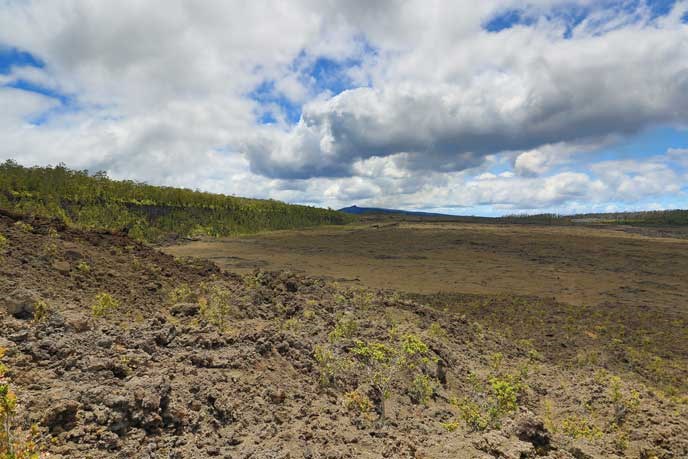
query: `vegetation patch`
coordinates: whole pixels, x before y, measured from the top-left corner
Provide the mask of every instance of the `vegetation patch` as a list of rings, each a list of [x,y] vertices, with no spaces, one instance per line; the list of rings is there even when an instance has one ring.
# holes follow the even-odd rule
[[[9,160],[0,165],[0,207],[22,213],[60,218],[66,223],[82,228],[93,228],[123,231],[138,240],[157,241],[176,235],[191,237],[206,236],[224,236],[272,230],[324,225],[339,225],[354,221],[355,217],[333,210],[287,204],[272,200],[249,199],[177,188],[154,186],[139,182],[110,180],[104,172],[72,171],[63,166],[25,168]],[[17,227],[31,232],[31,225],[17,221]]]
[[[105,292],[101,292],[96,295],[94,302],[92,306],[92,315],[97,318],[106,317],[110,315],[116,311],[119,307],[119,301],[110,294]]]

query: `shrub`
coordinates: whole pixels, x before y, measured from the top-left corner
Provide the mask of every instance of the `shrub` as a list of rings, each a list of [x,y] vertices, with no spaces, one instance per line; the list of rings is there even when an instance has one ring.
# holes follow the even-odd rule
[[[513,378],[504,378],[494,377],[489,380],[491,386],[494,402],[490,408],[490,418],[497,419],[506,414],[516,411],[518,407],[517,402],[517,395],[520,389],[519,385],[515,383]]]
[[[629,413],[637,411],[640,405],[640,393],[633,389],[629,389],[627,396],[623,391],[621,378],[617,376],[611,376],[609,380],[609,388],[608,393],[614,409],[614,416],[613,423],[619,425],[623,423],[626,415]]]
[[[350,338],[355,335],[355,334],[358,329],[358,324],[353,318],[345,316],[339,319],[334,329],[330,332],[328,336],[331,343],[333,343],[345,338]]]
[[[222,330],[226,328],[228,320],[233,311],[231,303],[231,292],[227,289],[219,285],[212,285],[207,291],[207,295],[202,297],[198,300],[200,307],[200,315],[210,323]]]
[[[329,386],[335,383],[337,368],[338,367],[334,353],[330,350],[322,346],[315,346],[314,351],[314,357],[317,364],[319,375],[319,381],[322,386]]]
[[[0,361],[0,458],[5,459],[38,459],[42,456],[37,444],[39,434],[37,427],[33,425],[28,435],[23,435],[18,430],[14,424],[14,418],[16,414],[17,402],[17,398],[13,390],[11,389],[9,380],[5,376],[7,369],[4,364]],[[5,357],[6,349],[0,347],[0,360]]]
[[[373,408],[373,404],[369,397],[363,393],[358,390],[354,390],[344,394],[344,404],[347,409],[351,411],[355,411],[361,414],[367,415],[371,412]]]
[[[458,408],[460,418],[473,430],[484,430],[490,427],[498,428],[503,417],[518,410],[518,394],[523,389],[519,378],[510,374],[490,377],[486,383],[482,383],[475,374],[471,373],[468,381],[476,392],[472,397],[465,397],[460,400],[452,400],[451,403]]]
[[[89,273],[91,268],[90,269],[90,265],[86,262],[84,261],[80,261],[76,266],[76,269],[81,272],[84,273]]]
[[[385,401],[391,394],[391,386],[396,380],[400,384],[406,386],[410,393],[417,397],[418,402],[425,402],[433,392],[434,381],[422,373],[423,366],[430,362],[430,351],[426,344],[415,335],[404,335],[396,344],[373,342],[367,343],[360,340],[354,340],[354,346],[350,351],[356,359],[362,372],[367,378],[367,382],[376,394],[375,400],[381,419],[385,420]],[[422,376],[417,379],[419,370]]]
[[[588,419],[576,416],[569,416],[562,421],[562,431],[567,435],[573,438],[584,438],[589,440],[593,440],[602,437],[603,432]]]
[[[450,421],[448,422],[442,422],[441,425],[443,428],[449,432],[453,432],[458,429],[460,425],[458,421]]]
[[[497,352],[490,355],[490,365],[493,371],[498,372],[500,371],[501,366],[504,357],[502,353],[498,352]]]
[[[298,318],[294,317],[293,317],[282,322],[281,327],[282,330],[293,331],[298,331],[301,327],[301,322]]]
[[[0,255],[4,254],[6,251],[9,245],[8,239],[4,236],[5,235],[0,234]]]
[[[435,391],[435,387],[434,379],[424,374],[418,374],[414,379],[410,391],[410,395],[413,402],[420,404],[427,404],[427,403],[433,395]]]
[[[47,303],[43,300],[39,299],[34,305],[34,310],[33,319],[35,323],[44,322],[47,318],[50,309]]]
[[[188,284],[181,284],[169,291],[168,296],[168,302],[172,304],[183,302],[187,302],[195,300],[195,296]]]
[[[459,400],[453,402],[459,411],[459,415],[470,429],[481,431],[486,429],[490,424],[490,420],[484,415],[483,410],[479,404],[471,400],[466,398]]]
[[[446,330],[437,322],[433,322],[430,326],[428,330],[428,335],[433,338],[440,340],[445,340],[448,338],[448,334]]]
[[[102,292],[96,295],[94,303],[92,306],[92,315],[95,317],[103,317],[108,315],[115,311],[119,306],[119,302],[108,293]]]
[[[33,230],[33,226],[20,220],[19,220],[14,224],[15,228],[16,228],[22,231],[27,232],[32,232]]]

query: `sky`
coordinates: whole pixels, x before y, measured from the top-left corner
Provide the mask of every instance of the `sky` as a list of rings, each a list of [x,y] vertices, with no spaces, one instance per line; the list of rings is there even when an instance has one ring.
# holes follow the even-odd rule
[[[119,0],[113,3],[84,0],[0,0],[0,162],[11,158],[26,166],[65,164],[72,169],[107,172],[113,178],[334,208],[352,205],[412,209],[471,215],[688,208],[688,0],[453,0],[297,0],[283,1],[243,0]]]

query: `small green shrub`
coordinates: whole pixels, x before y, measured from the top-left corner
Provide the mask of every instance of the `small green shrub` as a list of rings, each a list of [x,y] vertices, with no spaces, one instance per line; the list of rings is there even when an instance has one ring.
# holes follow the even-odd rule
[[[298,319],[299,318],[293,317],[282,322],[281,327],[282,330],[291,331],[297,331],[301,328],[302,324],[300,320]]]
[[[9,246],[9,242],[7,238],[4,235],[0,234],[0,255],[4,254]]]
[[[332,331],[328,335],[329,340],[333,343],[338,341],[341,339],[350,338],[354,336],[358,329],[358,323],[351,317],[345,316],[340,318]]]
[[[109,315],[115,311],[119,306],[119,302],[108,293],[102,292],[96,295],[94,303],[92,306],[92,315],[95,317],[104,317]]]
[[[81,272],[84,273],[89,273],[91,269],[89,264],[88,263],[84,261],[80,261],[76,266],[76,269]]]
[[[22,231],[27,232],[32,232],[34,228],[33,227],[33,226],[20,220],[19,220],[14,224],[15,228],[16,228]]]
[[[637,411],[640,405],[640,393],[634,389],[624,391],[621,378],[617,376],[611,376],[609,379],[609,383],[608,394],[614,409],[614,418],[612,422],[613,424],[620,425],[624,422],[626,415]]]
[[[490,355],[490,365],[493,371],[498,372],[499,372],[504,358],[503,354],[499,352],[497,352]]]
[[[172,304],[184,302],[194,301],[196,297],[194,293],[188,284],[180,284],[179,286],[175,287],[168,292],[168,303]]]
[[[348,410],[356,412],[365,416],[369,417],[374,407],[373,403],[367,395],[358,390],[354,390],[344,394],[344,405]]]
[[[319,381],[322,386],[329,386],[334,385],[338,366],[336,357],[332,351],[323,346],[317,345],[314,349],[314,357],[317,365],[319,376]]]
[[[584,438],[589,440],[593,440],[602,437],[603,433],[599,428],[592,423],[592,421],[586,418],[575,416],[569,416],[562,421],[562,431],[567,435],[573,438]]]
[[[436,388],[435,379],[424,374],[419,374],[415,376],[409,392],[413,402],[419,404],[427,404],[434,393]]]
[[[207,294],[199,298],[198,302],[200,306],[200,315],[210,323],[216,326],[223,331],[227,326],[227,322],[234,311],[231,302],[232,296],[231,291],[219,285],[213,285],[207,289]]]
[[[39,299],[34,305],[34,310],[33,319],[35,323],[40,323],[45,321],[50,311],[49,305],[43,300]]]
[[[39,436],[39,432],[36,425],[32,425],[28,434],[22,434],[15,424],[14,419],[16,415],[17,398],[10,386],[10,382],[6,377],[7,367],[0,361],[0,459],[39,459],[43,457],[37,443]],[[7,349],[0,347],[0,360],[4,357]]]
[[[453,432],[457,430],[460,426],[460,423],[457,421],[451,421],[447,422],[442,422],[441,425],[443,428],[449,432]]]
[[[497,419],[508,413],[514,412],[518,409],[517,400],[517,396],[520,389],[518,384],[514,382],[513,378],[504,378],[494,377],[489,380],[491,386],[494,402],[490,408],[490,418]]]
[[[477,403],[464,397],[463,399],[454,401],[454,403],[458,410],[460,418],[466,423],[468,427],[474,430],[481,431],[485,430],[490,424],[490,420],[484,414],[482,407]]]
[[[444,341],[448,338],[448,334],[446,330],[437,322],[433,322],[430,326],[428,330],[428,335],[433,338]]]

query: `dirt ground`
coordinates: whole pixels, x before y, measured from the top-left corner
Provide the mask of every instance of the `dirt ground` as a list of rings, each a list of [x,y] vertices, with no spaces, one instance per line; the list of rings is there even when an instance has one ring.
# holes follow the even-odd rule
[[[603,303],[644,304],[654,308],[688,308],[688,239],[646,236],[618,230],[582,227],[542,227],[522,225],[493,225],[438,223],[402,223],[382,225],[370,224],[351,227],[274,232],[257,236],[198,241],[163,249],[174,256],[195,256],[210,259],[225,268],[241,273],[256,269],[283,269],[315,275],[327,276],[340,282],[376,288],[390,288],[412,293],[433,294],[438,292],[455,293],[532,295],[576,305],[598,305]]]

